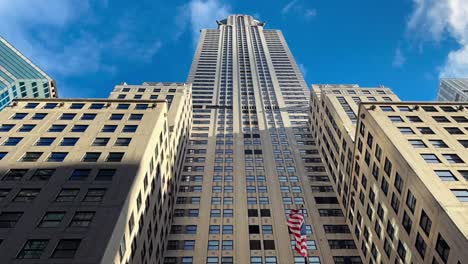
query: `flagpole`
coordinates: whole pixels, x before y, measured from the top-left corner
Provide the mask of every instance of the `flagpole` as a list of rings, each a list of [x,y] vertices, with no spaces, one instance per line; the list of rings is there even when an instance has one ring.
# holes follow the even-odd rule
[[[301,208],[301,214],[303,214],[304,218],[303,224],[305,227],[306,229],[306,218],[303,212],[304,206],[302,203]],[[305,264],[309,264],[308,259],[308,254],[307,252],[307,256],[304,257]],[[307,237],[307,232],[306,235]],[[306,248],[308,251],[307,247]]]

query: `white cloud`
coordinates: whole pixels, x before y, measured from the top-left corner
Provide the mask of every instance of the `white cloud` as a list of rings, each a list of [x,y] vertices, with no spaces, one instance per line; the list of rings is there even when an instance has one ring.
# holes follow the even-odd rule
[[[423,40],[435,41],[438,42],[447,37],[453,38],[460,46],[457,50],[452,50],[448,55],[445,64],[440,67],[439,75],[442,77],[468,77],[468,5],[467,0],[413,0],[415,6],[414,10],[409,19],[407,25],[410,33],[415,33],[417,37]]]
[[[39,1],[17,0],[13,1],[5,0],[0,0],[0,16],[4,22],[0,24],[0,31],[7,40],[19,50],[27,56],[36,64],[54,78],[58,75],[76,74],[88,72],[95,72],[100,68],[101,60],[100,44],[95,38],[83,32],[73,36],[68,36],[64,39],[60,38],[66,30],[69,25],[75,23],[80,16],[86,15],[90,11],[88,0],[78,1],[49,0]],[[36,35],[32,34],[33,30],[39,33]],[[42,30],[37,31],[38,27]]]
[[[307,9],[305,12],[305,17],[307,18],[311,18],[317,16],[317,10],[315,9]]]
[[[282,8],[281,12],[284,14],[288,13],[297,2],[299,0],[293,0],[289,2]]]
[[[200,30],[206,28],[215,28],[216,26],[215,21],[225,19],[230,15],[231,11],[231,7],[227,4],[220,0],[191,0],[190,2],[180,7],[179,8],[179,12],[176,23],[178,24],[179,30],[176,34],[175,38],[178,39],[186,30],[188,26],[192,34],[193,43],[195,44],[198,42],[199,34]]]
[[[304,78],[306,78],[307,73],[307,69],[304,64],[299,63],[298,65],[299,69],[301,72]]]
[[[66,79],[90,73],[103,73],[112,74],[116,72],[117,68],[109,58],[120,57],[133,62],[148,63],[161,48],[162,43],[157,36],[153,36],[149,33],[141,34],[135,27],[139,26],[136,22],[138,17],[121,15],[114,25],[107,25],[108,21],[101,21],[100,17],[96,16],[90,0],[43,0],[39,1],[21,0],[0,0],[0,16],[4,23],[0,23],[0,31],[7,40],[53,78],[66,81]],[[104,23],[108,27],[106,32],[112,35],[104,37],[91,32],[89,26],[101,27]],[[102,0],[93,7],[105,7],[107,2]]]
[[[303,17],[303,18],[308,19],[312,18],[317,16],[317,10],[312,8],[306,8],[303,3],[298,0],[293,0],[289,2],[281,9],[281,14],[285,15],[289,13],[293,13]]]
[[[405,64],[406,59],[403,54],[400,48],[397,48],[395,51],[394,60],[393,58],[392,66],[396,68],[399,68]]]

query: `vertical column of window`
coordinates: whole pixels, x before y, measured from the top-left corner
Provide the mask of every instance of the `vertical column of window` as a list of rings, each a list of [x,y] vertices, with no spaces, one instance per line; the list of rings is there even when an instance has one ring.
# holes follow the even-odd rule
[[[344,97],[340,96],[338,96],[337,99],[340,104],[341,105],[343,109],[351,120],[354,125],[357,121],[357,117],[353,110],[352,109],[349,104]]]

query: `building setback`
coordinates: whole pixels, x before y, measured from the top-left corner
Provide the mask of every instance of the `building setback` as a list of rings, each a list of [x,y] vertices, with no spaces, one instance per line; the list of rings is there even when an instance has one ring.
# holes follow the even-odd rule
[[[372,89],[341,86],[314,86],[311,101],[311,127],[321,147],[320,153],[326,162],[329,173],[341,175],[335,180],[334,189],[341,194],[341,205],[346,214],[348,222],[364,263],[462,263],[468,256],[465,250],[468,245],[467,235],[468,195],[468,156],[467,115],[468,107],[466,103],[401,102],[387,89],[378,88]],[[353,101],[359,94],[361,98],[364,93],[377,99],[363,101],[358,107]],[[388,99],[378,100],[379,97]],[[346,160],[345,167],[342,160]]]
[[[169,231],[181,167],[187,144],[191,118],[190,86],[184,84],[156,83],[157,87],[145,84],[139,86],[117,87],[108,99],[18,99],[0,113],[0,256],[7,263],[161,263],[167,235]],[[118,99],[121,91],[135,94],[133,99]],[[156,101],[151,96],[160,96]]]
[[[440,80],[438,93],[437,98],[438,101],[468,101],[468,79],[444,78]]]
[[[4,38],[0,37],[0,110],[7,106],[14,98],[53,98],[57,97],[55,81],[35,65],[9,43]]]

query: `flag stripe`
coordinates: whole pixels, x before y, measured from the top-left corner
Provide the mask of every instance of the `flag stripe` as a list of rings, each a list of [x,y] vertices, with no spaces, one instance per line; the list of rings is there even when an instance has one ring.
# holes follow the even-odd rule
[[[308,253],[307,252],[307,237],[305,231],[305,220],[303,215],[300,211],[296,209],[292,209],[289,215],[287,222],[290,231],[293,235],[295,239],[296,243],[295,248],[294,248],[296,252],[302,256],[307,257]]]

